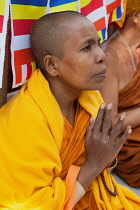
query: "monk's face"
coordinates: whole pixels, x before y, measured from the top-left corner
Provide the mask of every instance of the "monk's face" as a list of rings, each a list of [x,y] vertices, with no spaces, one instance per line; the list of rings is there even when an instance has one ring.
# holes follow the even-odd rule
[[[106,67],[104,63],[105,59],[105,56],[103,52],[100,48],[99,43],[100,40],[94,26],[93,25],[90,21],[85,18],[78,18],[78,20],[76,20],[70,24],[69,23],[68,30],[68,34],[67,39],[64,44],[64,53],[63,57],[59,61],[58,69],[59,73],[59,77],[61,84],[62,84],[68,88],[69,88],[76,91],[91,90],[99,90],[101,87],[106,76]]]

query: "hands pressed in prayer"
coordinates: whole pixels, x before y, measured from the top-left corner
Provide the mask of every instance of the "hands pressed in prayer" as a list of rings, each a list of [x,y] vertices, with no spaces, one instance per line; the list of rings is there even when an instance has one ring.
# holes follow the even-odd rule
[[[111,117],[112,109],[112,104],[108,104],[106,107],[106,104],[102,104],[98,112],[98,114],[95,122],[93,118],[90,119],[90,124],[87,128],[85,145],[86,149],[86,157],[85,162],[81,165],[81,169],[77,180],[82,184],[85,189],[86,189],[97,175],[111,162],[112,162],[119,152],[124,143],[131,133],[132,132],[131,127],[132,126],[127,126],[124,131],[122,130],[125,118],[125,113],[121,113],[120,117],[115,125],[112,124],[112,115]]]
[[[91,118],[90,124],[87,129],[86,138],[86,160],[90,163],[94,162],[94,165],[96,162],[97,166],[99,164],[105,166],[111,162],[118,154],[122,146],[125,141],[129,136],[131,133],[131,126],[127,126],[124,132],[122,130],[125,118],[125,113],[122,113],[116,124],[113,127],[111,118],[112,104],[109,104],[107,107],[106,104],[102,104],[102,105],[99,110],[96,120],[92,119]]]

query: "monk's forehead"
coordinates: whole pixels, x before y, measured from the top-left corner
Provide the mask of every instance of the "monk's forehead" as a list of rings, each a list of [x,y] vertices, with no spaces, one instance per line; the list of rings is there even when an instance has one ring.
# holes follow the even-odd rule
[[[97,39],[99,38],[96,30],[94,26],[91,21],[90,21],[87,19],[83,18],[83,20],[81,17],[81,19],[74,21],[76,22],[71,22],[67,27],[68,37],[74,37],[85,38],[90,37],[88,36],[95,38],[93,39]]]
[[[77,19],[69,21],[69,22],[62,23],[63,26],[63,23],[66,28],[64,28],[64,31],[67,27],[67,32],[70,33],[74,33],[75,31],[75,33],[89,29],[90,30],[96,31],[94,26],[91,21],[90,21],[86,18],[77,18]]]

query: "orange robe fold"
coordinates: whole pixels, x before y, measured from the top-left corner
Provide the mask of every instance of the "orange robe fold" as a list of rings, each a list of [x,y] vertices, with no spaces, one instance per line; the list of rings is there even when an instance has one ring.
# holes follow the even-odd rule
[[[115,170],[116,170],[117,174],[124,179],[127,183],[133,187],[140,187],[140,126],[135,128],[134,128],[131,135],[130,136],[124,144],[118,156],[118,164]],[[119,112],[123,112],[134,109],[135,108],[140,107],[140,64],[139,64],[132,80],[126,87],[119,92],[119,101],[118,108]]]
[[[109,172],[105,171],[105,176],[106,182],[112,192],[113,190],[113,184],[116,186],[117,190],[117,196],[115,197],[111,196],[106,190],[104,186],[100,175],[95,179],[91,185],[86,191],[86,193],[80,200],[73,208],[73,210],[115,210],[130,209],[128,210],[134,209],[138,210],[140,207],[140,200],[139,198],[135,200],[133,192],[129,190],[122,186],[118,185],[112,176]],[[74,128],[70,125],[68,121],[64,118],[64,129],[64,136],[60,153],[61,160],[63,164],[62,169],[62,173],[61,175],[62,179],[65,177],[71,164],[79,166],[80,165],[84,162],[86,153],[85,150],[84,144],[85,140],[85,135],[86,129],[89,123],[90,115],[87,111],[80,106],[79,105],[76,115],[74,126]]]

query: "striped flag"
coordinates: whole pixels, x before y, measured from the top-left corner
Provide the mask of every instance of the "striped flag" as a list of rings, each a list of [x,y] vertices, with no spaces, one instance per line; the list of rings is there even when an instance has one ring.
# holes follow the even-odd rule
[[[96,29],[102,41],[106,39],[107,39],[107,33],[108,25],[109,23],[117,20],[120,18],[121,18],[123,11],[123,0],[81,0],[81,13],[86,16],[90,21],[94,23]]]
[[[108,22],[110,23],[114,21],[116,21],[121,18],[121,17],[123,13],[123,1],[121,0],[114,0],[116,1],[112,0],[106,0],[106,5],[108,18]]]
[[[42,0],[11,0],[11,14],[12,30],[11,51],[12,61],[13,81],[13,87],[16,87],[25,83],[32,73],[36,68],[36,64],[33,56],[31,51],[29,37],[30,32],[32,25],[37,19],[46,14],[47,6],[47,0],[46,1]]]
[[[122,4],[123,0],[11,0],[11,11],[12,33],[11,50],[12,60],[13,82],[13,88],[23,84],[29,78],[32,73],[36,68],[36,65],[30,47],[29,36],[31,27],[35,20],[39,18],[49,12],[56,12],[69,10],[82,12],[81,13],[94,23],[97,31],[102,41],[107,39],[107,31],[109,23],[118,19],[121,17],[123,10]]]
[[[103,40],[107,38],[107,26],[106,15],[107,17],[106,10],[106,5],[104,1],[105,0],[87,0],[89,1],[85,0],[81,0],[81,13],[87,17],[92,23],[94,23],[96,29],[101,39]]]
[[[3,74],[4,66],[5,50],[6,39],[7,25],[8,20],[9,8],[9,0],[1,0],[0,3],[0,88],[2,88]]]
[[[3,29],[4,15],[5,5],[5,1],[3,1],[0,8],[0,33],[2,33]]]
[[[50,3],[50,12],[54,12],[65,11],[70,10],[74,11],[78,11],[78,0],[51,0]]]

